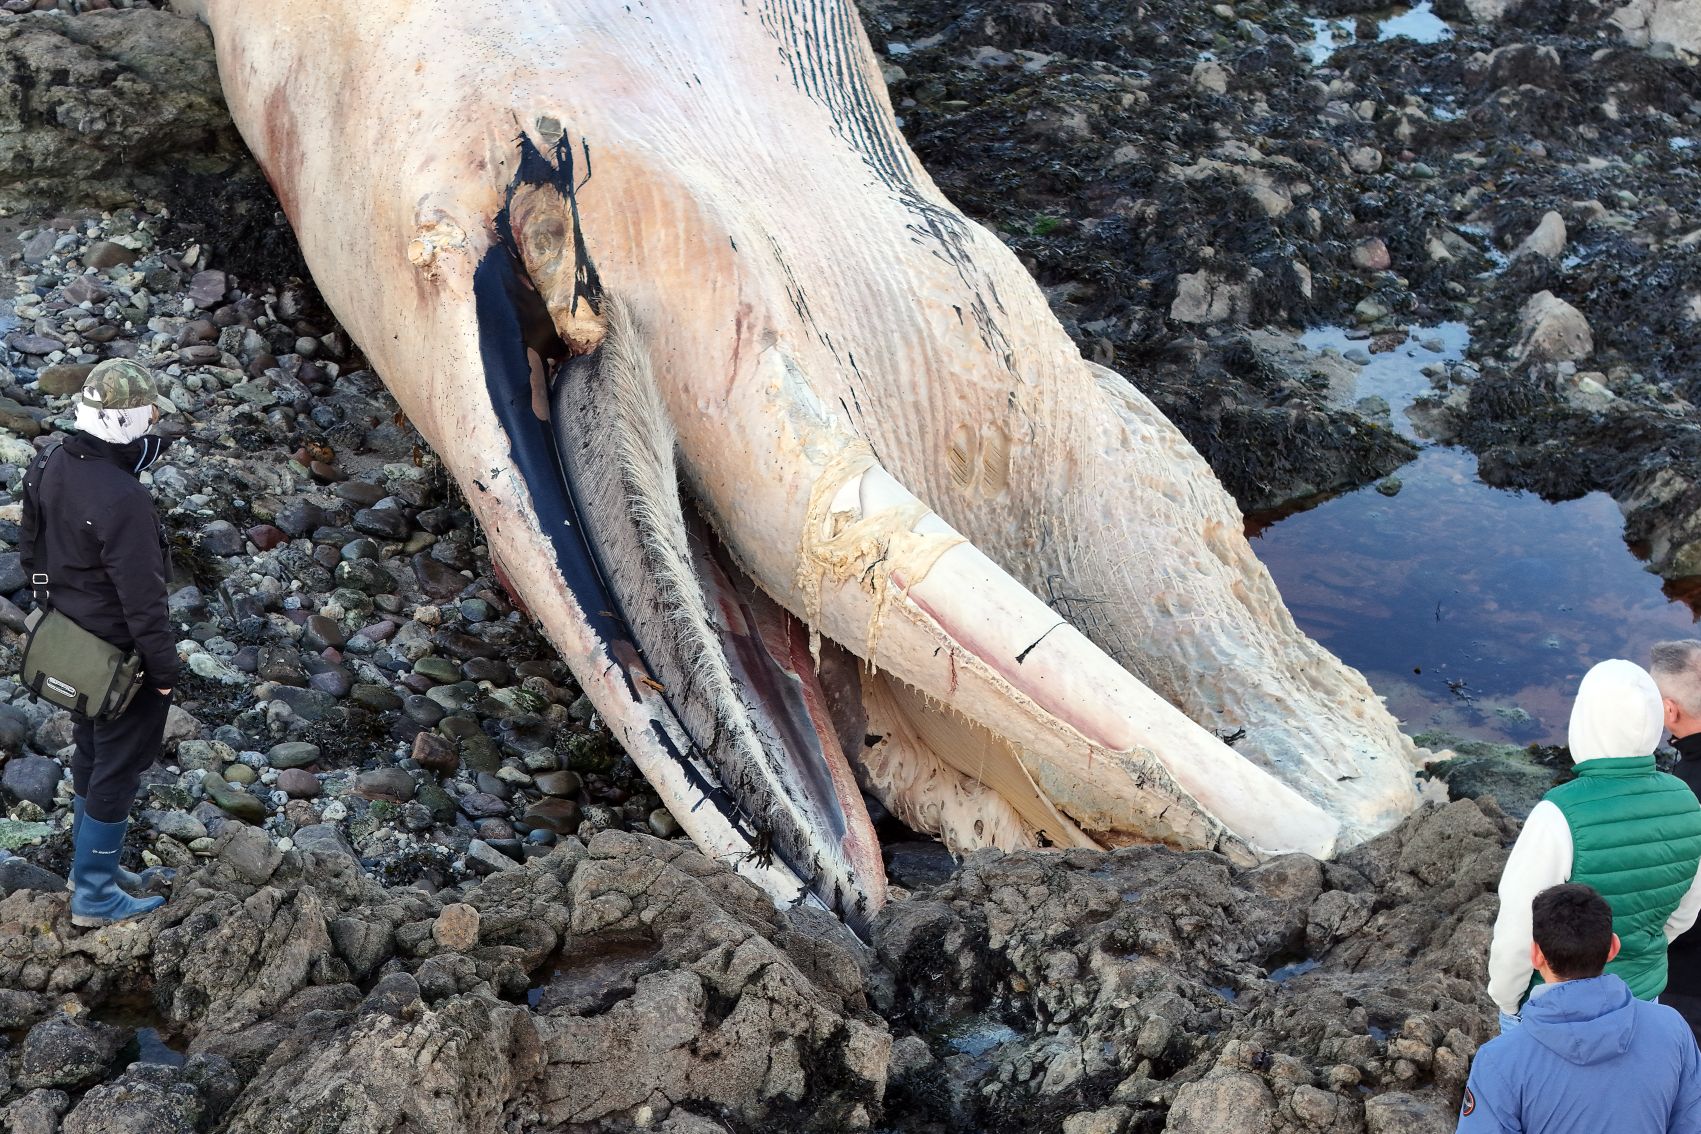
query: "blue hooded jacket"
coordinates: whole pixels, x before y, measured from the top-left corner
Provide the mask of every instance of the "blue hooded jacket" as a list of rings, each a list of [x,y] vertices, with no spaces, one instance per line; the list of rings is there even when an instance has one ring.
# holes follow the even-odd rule
[[[1701,1054],[1691,1031],[1676,1009],[1635,999],[1621,978],[1610,974],[1552,985],[1524,1005],[1520,1026],[1481,1047],[1475,1059],[1464,1097],[1458,1131],[1467,1134],[1701,1134]]]

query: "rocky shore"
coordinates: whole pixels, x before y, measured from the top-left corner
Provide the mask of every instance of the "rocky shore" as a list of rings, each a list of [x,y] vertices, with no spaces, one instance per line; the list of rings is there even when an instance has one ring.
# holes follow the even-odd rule
[[[14,550],[20,468],[53,431],[69,427],[69,395],[95,360],[137,357],[164,377],[179,412],[166,460],[150,474],[174,553],[171,608],[184,660],[164,761],[147,775],[126,863],[178,871],[160,913],[139,922],[83,933],[70,927],[62,872],[68,860],[70,720],[0,680],[0,1132],[1058,1130],[1066,1134],[1448,1131],[1471,1054],[1494,1032],[1494,1010],[1482,993],[1494,882],[1517,825],[1489,799],[1431,808],[1332,864],[1292,857],[1243,872],[1212,856],[1158,850],[974,857],[958,869],[936,849],[898,843],[888,854],[898,894],[866,946],[807,910],[781,910],[680,839],[675,825],[520,610],[515,610],[457,493],[330,315],[224,114],[205,33],[149,5],[59,0],[0,2],[0,674],[15,672],[27,588]],[[1384,477],[1411,454],[1371,407],[1344,395],[1356,353],[1318,355],[1297,344],[1301,326],[1341,323],[1366,355],[1458,319],[1470,326],[1471,359],[1434,370],[1429,430],[1477,449],[1485,474],[1557,496],[1610,490],[1624,506],[1630,536],[1675,580],[1701,571],[1693,158],[1701,103],[1693,60],[1611,20],[1611,11],[1530,1],[1493,24],[1459,20],[1447,39],[1376,39],[1379,18],[1350,5],[870,0],[862,6],[906,129],[941,186],[1003,235],[1046,287],[1088,356],[1133,376],[1210,459],[1246,509],[1272,508]],[[1449,773],[1456,795],[1500,794],[1521,815],[1564,759],[1522,766],[1517,797],[1464,744]],[[1339,47],[1317,54],[1325,18]]]

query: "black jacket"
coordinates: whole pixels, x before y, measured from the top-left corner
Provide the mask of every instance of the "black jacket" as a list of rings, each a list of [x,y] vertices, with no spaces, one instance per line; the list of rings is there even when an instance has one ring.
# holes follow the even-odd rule
[[[138,481],[139,472],[158,458],[164,442],[151,435],[123,447],[77,432],[49,457],[38,456],[28,469],[24,481],[21,564],[29,573],[44,572],[49,576],[48,604],[92,633],[122,649],[139,652],[148,682],[162,688],[176,684],[179,662],[167,611],[166,567],[163,537],[149,491]]]
[[[1690,997],[1701,997],[1701,922],[1671,943],[1668,949],[1668,993]],[[1701,732],[1679,739],[1674,739],[1673,745],[1682,757],[1672,771],[1701,797]]]

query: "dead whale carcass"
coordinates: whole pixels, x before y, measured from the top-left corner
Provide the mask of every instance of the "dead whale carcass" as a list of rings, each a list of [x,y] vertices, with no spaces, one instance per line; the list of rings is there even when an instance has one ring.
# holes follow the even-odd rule
[[[497,559],[621,741],[698,843],[787,897],[804,885],[856,923],[881,901],[881,861],[856,785],[954,847],[1159,841],[1246,856],[1292,850],[1321,854],[1384,829],[1413,807],[1412,748],[1363,679],[1299,632],[1241,534],[1239,513],[1192,448],[1127,381],[1083,360],[1011,253],[942,198],[902,139],[850,0],[374,0],[361,4],[186,0],[213,29],[228,104],[287,212],[322,293],[467,492]],[[1244,731],[1233,750],[1215,732]]]

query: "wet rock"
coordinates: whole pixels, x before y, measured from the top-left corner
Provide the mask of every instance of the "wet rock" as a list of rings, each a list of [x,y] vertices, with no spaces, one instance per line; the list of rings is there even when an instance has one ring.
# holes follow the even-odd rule
[[[547,798],[532,805],[525,811],[523,821],[527,824],[561,834],[570,834],[577,831],[581,817],[579,805],[570,799]],[[659,833],[657,837],[668,837]]]
[[[1534,294],[1525,304],[1519,314],[1519,344],[1515,352],[1520,359],[1532,361],[1579,361],[1588,357],[1594,350],[1593,337],[1589,325],[1581,312],[1548,290]]]
[[[0,774],[0,786],[11,798],[30,801],[45,810],[51,810],[63,772],[60,764],[55,760],[41,756],[13,756],[6,761],[4,769]]]

